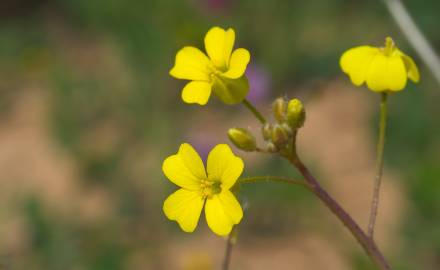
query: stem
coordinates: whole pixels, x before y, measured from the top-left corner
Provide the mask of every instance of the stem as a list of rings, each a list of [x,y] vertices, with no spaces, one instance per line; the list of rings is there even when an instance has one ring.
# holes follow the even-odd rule
[[[440,84],[440,59],[431,45],[423,34],[417,26],[407,10],[403,4],[400,0],[384,0],[386,6],[403,33],[423,61],[430,70],[439,84]]]
[[[387,93],[383,92],[381,97],[380,110],[379,135],[378,137],[376,159],[376,170],[374,186],[372,202],[368,228],[368,235],[373,239],[375,225],[378,209],[381,183],[383,171],[383,157],[385,140],[385,136],[387,117]]]
[[[308,183],[313,193],[330,209],[349,230],[352,234],[357,240],[366,252],[381,270],[390,270],[391,268],[387,262],[385,258],[381,252],[378,248],[373,239],[366,235],[365,233],[347,212],[323,189],[315,178],[311,174],[307,168],[296,155],[288,160],[301,172],[305,179]]]
[[[265,124],[266,122],[266,120],[264,116],[251,104],[249,100],[245,99],[244,98],[243,103],[247,109],[248,108],[261,123],[261,124]]]
[[[235,225],[232,229],[232,230],[228,236],[226,244],[225,254],[222,267],[222,270],[228,270],[230,264],[233,247],[235,243],[237,235],[236,230],[237,230]]]
[[[311,190],[309,185],[307,182],[299,180],[291,179],[285,177],[271,176],[258,176],[256,177],[248,177],[239,179],[239,183],[243,183],[244,184],[248,183],[265,182],[274,182],[285,183],[295,185],[299,185]]]

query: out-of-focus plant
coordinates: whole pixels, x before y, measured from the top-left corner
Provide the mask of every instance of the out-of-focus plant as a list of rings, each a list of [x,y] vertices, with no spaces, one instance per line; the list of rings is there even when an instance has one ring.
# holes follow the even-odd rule
[[[208,225],[214,233],[221,236],[230,235],[227,242],[223,269],[228,269],[233,245],[238,237],[236,228],[243,216],[243,211],[237,199],[241,185],[265,181],[278,182],[301,186],[307,189],[326,205],[329,209],[348,229],[379,269],[392,269],[375,242],[373,236],[379,200],[380,187],[382,175],[388,95],[404,89],[408,78],[415,82],[419,82],[419,71],[413,60],[397,48],[391,38],[387,38],[384,47],[361,46],[350,49],[343,54],[340,60],[341,69],[348,74],[354,85],[361,86],[364,82],[370,90],[381,93],[379,136],[377,147],[376,175],[368,231],[366,232],[322,186],[300,159],[297,149],[296,139],[299,131],[305,122],[306,112],[303,103],[297,99],[278,98],[273,102],[272,111],[274,122],[268,122],[255,106],[245,98],[248,91],[247,79],[244,74],[250,58],[249,52],[245,49],[233,50],[235,39],[235,32],[231,29],[225,30],[214,26],[205,36],[205,46],[208,56],[193,47],[185,47],[177,53],[175,65],[170,72],[171,76],[181,79],[192,80],[183,88],[182,99],[187,103],[206,104],[212,91],[226,104],[242,104],[251,111],[261,124],[261,135],[264,140],[264,146],[257,145],[255,137],[249,130],[238,127],[229,129],[228,137],[235,146],[243,151],[277,155],[283,158],[296,168],[305,179],[299,180],[276,176],[260,176],[240,178],[244,165],[241,159],[233,154],[230,148],[225,144],[217,145],[211,152],[208,157],[206,170],[197,152],[188,144],[182,144],[177,154],[169,157],[163,162],[163,171],[166,177],[181,188],[166,199],[163,209],[168,219],[176,221],[185,232],[193,232],[197,225],[203,206]]]

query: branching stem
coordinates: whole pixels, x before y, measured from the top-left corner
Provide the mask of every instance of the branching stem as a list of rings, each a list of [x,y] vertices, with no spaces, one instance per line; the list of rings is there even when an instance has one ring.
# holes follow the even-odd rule
[[[304,177],[309,184],[313,192],[331,211],[345,226],[357,240],[358,242],[369,256],[376,264],[381,270],[390,270],[391,268],[383,255],[372,238],[367,235],[347,212],[341,207],[339,203],[328,194],[326,190],[323,189],[319,183],[309,171],[308,169],[301,161],[297,156],[290,160],[290,161],[300,172]]]
[[[296,149],[296,131],[294,134],[290,153],[282,154],[292,165],[296,167],[303,176],[306,183],[281,177],[260,177],[244,178],[240,180],[243,183],[248,183],[260,181],[267,181],[284,182],[297,185],[298,184],[305,186],[315,194],[331,211],[345,226],[351,233],[376,265],[382,270],[388,270],[392,269],[372,238],[367,235],[347,212],[342,207],[336,200],[331,197],[328,193],[319,183],[310,172],[307,167],[303,164],[298,155]],[[263,124],[266,122],[260,112],[246,100],[242,103],[244,103]],[[386,96],[384,98],[386,102]]]

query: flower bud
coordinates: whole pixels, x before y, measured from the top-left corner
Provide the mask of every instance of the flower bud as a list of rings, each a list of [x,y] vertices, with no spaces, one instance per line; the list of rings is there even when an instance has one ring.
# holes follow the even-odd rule
[[[271,139],[272,129],[272,128],[271,124],[267,123],[262,127],[262,133],[264,140],[268,141],[269,140]]]
[[[305,121],[305,112],[304,107],[301,101],[297,99],[293,99],[289,101],[287,108],[287,121],[290,126],[294,129],[298,129],[298,128],[302,127]]]
[[[284,122],[286,119],[286,102],[284,98],[278,98],[273,102],[272,107],[272,109],[275,119],[280,123]]]
[[[228,130],[228,136],[232,143],[238,148],[245,151],[255,151],[257,147],[256,146],[256,140],[254,136],[247,129],[239,128],[232,128]]]
[[[275,125],[274,126],[272,132],[272,142],[279,148],[281,148],[288,142],[289,136],[285,130],[281,125],[277,124]]]
[[[267,151],[271,153],[274,153],[278,151],[278,148],[271,142],[270,141],[267,145]]]
[[[281,128],[285,131],[288,136],[291,136],[293,134],[293,130],[292,129],[287,123],[283,123],[282,125],[281,123]]]

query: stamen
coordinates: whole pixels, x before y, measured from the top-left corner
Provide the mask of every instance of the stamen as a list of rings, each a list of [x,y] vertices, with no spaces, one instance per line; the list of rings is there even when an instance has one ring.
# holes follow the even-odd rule
[[[202,179],[200,183],[201,189],[201,194],[203,198],[208,198],[212,196],[221,192],[220,182],[216,181],[212,181],[205,179],[203,181]]]
[[[394,52],[395,48],[395,44],[392,38],[391,37],[387,37],[385,41],[385,47],[382,48],[383,53],[387,56],[389,56]]]

